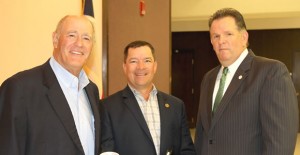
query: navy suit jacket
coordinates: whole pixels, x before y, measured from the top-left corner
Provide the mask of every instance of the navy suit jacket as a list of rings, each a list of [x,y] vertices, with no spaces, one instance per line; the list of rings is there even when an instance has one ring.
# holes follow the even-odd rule
[[[48,61],[45,64],[26,71],[21,72],[7,79],[0,87],[0,154],[11,155],[85,155],[80,141],[72,114],[66,99],[55,75]],[[90,82],[85,88],[95,119],[95,154],[99,155],[100,123],[99,109],[98,107],[99,101],[98,88],[94,83]]]
[[[216,67],[207,73],[202,81],[199,108],[196,128],[195,145],[196,151],[198,155],[287,155],[293,155],[297,136],[298,126],[298,104],[294,87],[289,73],[285,65],[278,61],[261,57],[255,56],[253,52],[249,49],[249,53],[238,68],[219,105],[217,110],[212,118],[212,96],[217,75],[221,66]]]
[[[114,151],[122,155],[156,155],[155,147],[148,127],[134,95],[128,86],[124,89],[114,94],[103,100],[101,104],[102,132],[102,138],[101,143],[102,147],[102,151]],[[183,102],[177,98],[158,91],[157,95],[159,107],[161,123],[161,139],[160,154],[164,155],[171,150],[173,155],[194,155],[195,151],[186,119],[186,114]]]

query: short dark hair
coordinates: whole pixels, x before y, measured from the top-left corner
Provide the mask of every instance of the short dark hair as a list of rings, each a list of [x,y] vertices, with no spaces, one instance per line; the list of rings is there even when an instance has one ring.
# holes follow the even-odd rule
[[[153,46],[149,43],[145,41],[139,40],[135,41],[134,41],[130,43],[125,47],[124,52],[124,61],[125,63],[128,56],[128,52],[129,48],[136,48],[144,46],[148,46],[150,48],[152,55],[154,59],[154,61],[156,60],[155,55],[155,50]]]
[[[210,17],[209,22],[209,28],[210,30],[213,21],[219,19],[226,17],[231,17],[235,19],[235,22],[237,26],[238,30],[247,30],[246,27],[246,25],[243,17],[241,13],[235,9],[231,8],[224,8],[219,10],[218,10]]]

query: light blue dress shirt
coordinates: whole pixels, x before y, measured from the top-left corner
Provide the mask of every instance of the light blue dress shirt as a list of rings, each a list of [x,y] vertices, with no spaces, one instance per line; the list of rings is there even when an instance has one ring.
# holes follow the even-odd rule
[[[53,70],[67,100],[71,111],[73,116],[77,131],[83,148],[86,155],[95,155],[95,135],[94,122],[94,118],[90,104],[86,93],[84,89],[89,83],[89,80],[84,70],[81,71],[78,78],[69,72],[64,68],[52,57],[51,57],[50,61],[50,65]]]

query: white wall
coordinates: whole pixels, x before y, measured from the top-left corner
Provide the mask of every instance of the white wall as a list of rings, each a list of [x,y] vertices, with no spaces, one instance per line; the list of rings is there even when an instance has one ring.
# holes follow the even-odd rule
[[[81,0],[1,0],[0,3],[1,25],[0,32],[1,35],[0,40],[1,49],[0,64],[0,84],[6,79],[16,73],[23,70],[28,69],[43,63],[52,55],[52,42],[51,37],[58,21],[67,14],[74,14],[78,15],[81,14]]]
[[[269,29],[292,28],[300,28],[300,13],[299,0],[204,0],[172,0],[172,22],[171,27],[173,32],[178,31],[208,31],[208,18],[217,10],[221,8],[227,7],[231,7],[237,9],[244,15],[245,19],[248,29]]]

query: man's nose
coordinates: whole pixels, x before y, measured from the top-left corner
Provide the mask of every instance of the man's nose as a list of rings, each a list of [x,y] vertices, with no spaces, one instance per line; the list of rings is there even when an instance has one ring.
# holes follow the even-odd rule
[[[138,67],[139,69],[143,69],[145,65],[144,62],[138,62],[137,68]]]
[[[78,37],[76,40],[76,45],[80,47],[82,46],[82,41],[83,43],[82,38]]]

